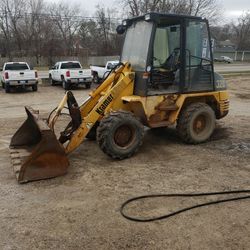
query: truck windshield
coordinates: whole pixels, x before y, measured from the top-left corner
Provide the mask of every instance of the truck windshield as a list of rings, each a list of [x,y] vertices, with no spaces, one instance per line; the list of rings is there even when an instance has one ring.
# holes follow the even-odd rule
[[[151,35],[152,31],[153,23],[148,22],[144,21],[139,21],[137,22],[132,24],[127,30],[123,48],[121,59],[122,62],[130,62],[134,70],[140,71],[144,71],[146,67],[148,52]]]
[[[13,70],[14,71],[27,70],[29,69],[28,65],[24,63],[15,63],[11,64],[6,64],[5,66],[5,70],[11,70],[9,71]]]
[[[79,63],[69,62],[65,63],[62,63],[61,68],[62,69],[81,69],[81,67]]]

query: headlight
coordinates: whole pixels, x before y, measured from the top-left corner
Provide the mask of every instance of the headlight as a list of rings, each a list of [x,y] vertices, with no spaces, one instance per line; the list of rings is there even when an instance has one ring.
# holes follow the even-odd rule
[[[127,26],[128,22],[127,24],[127,20],[123,20],[122,24],[123,26]]]

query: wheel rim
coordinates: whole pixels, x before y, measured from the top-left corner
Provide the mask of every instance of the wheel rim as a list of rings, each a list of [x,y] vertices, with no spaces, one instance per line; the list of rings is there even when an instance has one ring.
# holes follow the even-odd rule
[[[201,114],[197,116],[194,121],[193,126],[193,131],[198,135],[204,132],[205,129],[206,131],[207,123],[207,117],[203,114]]]
[[[119,127],[118,127],[115,132],[114,135],[114,141],[118,146],[123,148],[128,147],[131,145],[135,137],[135,131],[133,127],[128,125],[123,125]]]

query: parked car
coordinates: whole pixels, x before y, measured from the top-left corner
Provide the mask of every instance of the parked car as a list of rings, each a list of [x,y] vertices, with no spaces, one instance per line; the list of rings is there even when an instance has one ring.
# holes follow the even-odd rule
[[[232,63],[233,61],[233,59],[227,56],[221,56],[220,58],[216,58],[213,60],[219,62]]]
[[[20,87],[24,88],[28,87],[32,87],[32,91],[37,91],[38,87],[38,75],[37,71],[33,70],[31,70],[29,65],[25,62],[6,62],[3,67],[1,76],[1,80],[2,86],[5,90],[6,93],[9,93],[11,88],[15,88]]]
[[[109,61],[107,62],[105,67],[95,66],[90,66],[93,78],[93,82],[99,84],[102,79],[106,77],[105,76],[120,62],[118,61]]]
[[[91,70],[89,69],[83,69],[79,61],[63,61],[62,62],[58,62],[53,66],[49,72],[49,77],[51,84],[51,85],[55,85],[57,82],[61,83],[63,87],[65,90],[69,90],[74,85],[78,86],[80,84],[84,84],[87,89],[91,88],[92,79]]]

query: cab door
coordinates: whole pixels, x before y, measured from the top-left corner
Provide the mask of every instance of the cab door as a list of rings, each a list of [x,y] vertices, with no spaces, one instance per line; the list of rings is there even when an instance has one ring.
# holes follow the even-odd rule
[[[186,92],[214,91],[214,77],[213,60],[211,48],[211,42],[208,25],[207,21],[201,20],[192,19],[188,19],[186,22],[186,31],[185,54],[185,64],[186,62],[185,71],[185,85],[183,91]]]
[[[181,71],[182,64],[181,61],[182,50],[181,46],[182,30],[182,23],[180,19],[176,18],[169,18],[164,20],[164,22],[157,24],[153,40],[152,63],[151,77],[148,90],[148,95],[162,94],[173,93],[177,93],[180,91]]]

